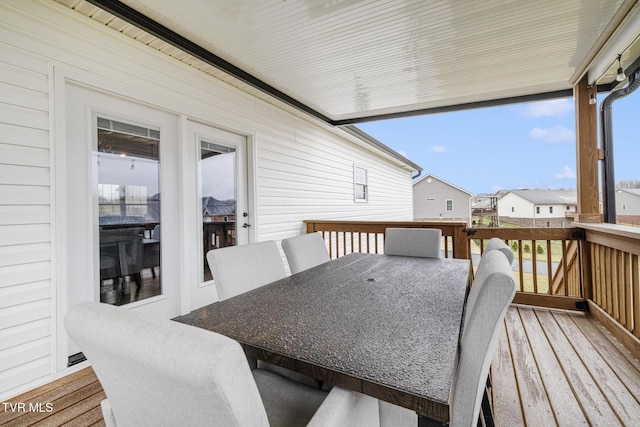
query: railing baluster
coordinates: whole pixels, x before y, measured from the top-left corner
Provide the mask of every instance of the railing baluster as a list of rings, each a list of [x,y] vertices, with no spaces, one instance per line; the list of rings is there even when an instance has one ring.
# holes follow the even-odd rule
[[[537,267],[537,252],[536,241],[532,239],[532,269],[533,287],[533,291],[534,293],[538,293],[538,288]]]
[[[616,251],[617,263],[616,267],[617,273],[616,277],[618,305],[618,316],[617,320],[624,325],[626,322],[626,313],[625,309],[626,303],[626,294],[625,289],[626,281],[624,277],[624,271],[625,253],[621,251]]]
[[[448,258],[449,256],[449,241],[447,236],[443,236],[444,242],[444,252],[445,258]]]
[[[624,302],[624,325],[628,330],[632,330],[633,326],[633,298],[632,294],[631,273],[631,254],[624,254]]]
[[[631,324],[630,327],[636,337],[640,338],[640,280],[639,265],[640,261],[638,255],[633,254],[631,257],[631,278],[632,296],[634,309],[632,326]]]
[[[562,259],[561,257],[562,262],[563,274],[562,278],[564,290],[564,296],[568,296],[569,287],[568,282],[568,265],[566,240],[561,240]]]
[[[613,295],[613,278],[609,277],[611,278],[605,279],[605,284],[606,286],[604,296],[605,296],[607,309],[609,313],[613,313],[613,306],[614,302]],[[606,271],[612,272],[614,267],[613,262],[613,258],[612,249],[606,246],[605,253]]]
[[[547,275],[549,283],[549,288],[547,293],[550,295],[555,294],[553,287],[554,285],[554,278],[552,266],[552,244],[551,240],[547,240],[546,244],[547,248]]]

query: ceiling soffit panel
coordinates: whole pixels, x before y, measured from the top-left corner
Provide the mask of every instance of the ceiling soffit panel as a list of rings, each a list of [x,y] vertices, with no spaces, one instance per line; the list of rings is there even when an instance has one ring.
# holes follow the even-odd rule
[[[569,80],[624,0],[544,0],[533,2],[521,0],[493,0],[489,2],[442,0],[306,0],[294,1],[272,0],[235,1],[231,0],[121,0],[88,0],[95,4],[127,6],[250,76],[245,82],[331,124],[353,123],[376,118],[440,111],[554,96],[570,96],[572,88]]]

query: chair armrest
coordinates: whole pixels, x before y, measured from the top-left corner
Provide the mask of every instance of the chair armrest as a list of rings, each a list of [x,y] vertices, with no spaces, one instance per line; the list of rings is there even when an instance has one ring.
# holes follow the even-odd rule
[[[316,412],[307,427],[324,427],[329,426],[336,427],[340,426],[359,427],[377,427],[380,425],[379,410],[379,404],[377,399],[358,392],[348,390],[335,386],[330,392]]]

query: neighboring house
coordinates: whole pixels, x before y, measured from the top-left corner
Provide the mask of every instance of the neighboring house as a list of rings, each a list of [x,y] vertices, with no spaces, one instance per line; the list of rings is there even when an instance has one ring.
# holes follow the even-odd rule
[[[471,207],[472,225],[480,227],[499,227],[499,222],[497,202],[499,196],[496,194],[492,195],[479,195],[471,199]]]
[[[413,211],[415,220],[449,220],[470,221],[470,200],[473,195],[469,192],[431,174],[428,174],[413,184]]]
[[[640,225],[640,188],[625,188],[616,190],[615,196],[616,212],[616,222],[620,224],[633,225]]]
[[[185,55],[168,45],[171,55],[159,51],[162,42],[125,23],[118,28],[117,21],[97,22],[108,14],[99,14],[93,19],[54,1],[16,1],[0,3],[0,24],[3,28],[0,59],[2,91],[0,129],[0,399],[10,397],[68,372],[69,357],[79,351],[64,332],[63,321],[68,307],[82,300],[99,300],[99,204],[115,223],[143,220],[147,225],[162,222],[162,296],[139,301],[132,309],[171,319],[217,299],[214,285],[203,280],[203,213],[216,216],[220,213],[202,201],[200,163],[204,151],[223,147],[237,155],[233,178],[238,215],[246,225],[237,227],[237,243],[279,240],[302,233],[304,219],[381,220],[412,220],[412,178],[421,168],[375,140],[321,122],[272,98],[268,102],[254,95],[248,84],[241,89],[224,81],[231,78],[207,65],[201,70],[181,61]],[[126,181],[126,192],[118,185],[129,176],[144,170],[155,173],[154,182]]]
[[[203,197],[202,201],[203,221],[206,222],[232,222],[236,220],[236,200],[221,200],[211,197]]]
[[[498,213],[501,221],[510,222],[525,227],[562,227],[569,226],[577,207],[577,198],[575,190],[511,190],[498,200]]]

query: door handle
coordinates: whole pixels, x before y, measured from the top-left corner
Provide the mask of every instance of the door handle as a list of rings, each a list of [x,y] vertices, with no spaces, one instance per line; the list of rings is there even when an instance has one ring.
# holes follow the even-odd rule
[[[242,226],[242,228],[246,228],[250,227],[250,224],[246,223],[245,222]]]

